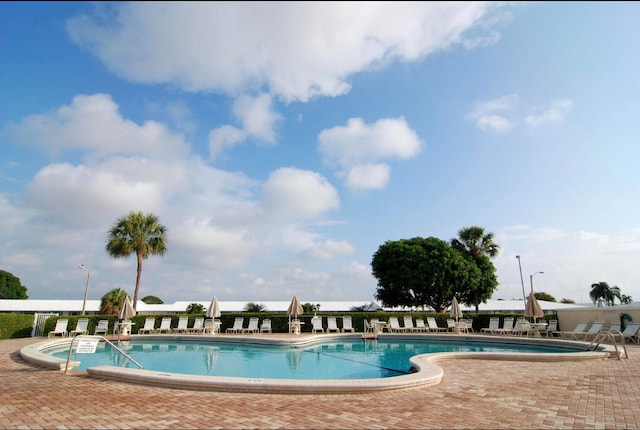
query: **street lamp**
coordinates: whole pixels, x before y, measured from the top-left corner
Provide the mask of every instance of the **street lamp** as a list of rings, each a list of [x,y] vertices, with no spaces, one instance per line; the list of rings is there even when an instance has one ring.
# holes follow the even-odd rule
[[[525,291],[523,278],[521,265],[520,256],[521,255],[516,255],[517,260],[518,259],[520,274],[522,287],[523,299],[526,303],[526,296]]]
[[[531,295],[532,293],[533,295],[533,277],[537,274],[545,274],[541,270],[530,275]]]
[[[86,315],[85,314],[85,310],[86,306],[87,296],[89,288],[90,280],[90,269],[87,268],[88,272],[87,273],[87,277],[85,289],[84,294],[83,304],[82,311],[82,316]],[[81,269],[85,269],[86,268],[84,264],[82,264],[78,267]]]

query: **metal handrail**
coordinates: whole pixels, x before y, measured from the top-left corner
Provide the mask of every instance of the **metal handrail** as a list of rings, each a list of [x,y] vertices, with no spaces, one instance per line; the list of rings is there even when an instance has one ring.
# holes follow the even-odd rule
[[[69,349],[64,373],[66,374],[69,367],[69,363],[73,346],[73,344],[76,339],[81,337],[98,338],[104,341],[120,353],[125,357],[136,365],[141,369],[144,367],[131,357],[129,355],[103,336],[95,335],[79,335],[72,338]]]
[[[616,350],[616,354],[619,360],[623,358],[627,359],[628,357],[625,343],[622,334],[619,330],[614,329],[610,329],[605,331],[600,332],[590,343],[585,350],[588,351],[592,351],[596,349],[604,340],[610,340]],[[618,347],[618,343],[616,337],[619,334],[620,338],[623,351],[622,355]]]

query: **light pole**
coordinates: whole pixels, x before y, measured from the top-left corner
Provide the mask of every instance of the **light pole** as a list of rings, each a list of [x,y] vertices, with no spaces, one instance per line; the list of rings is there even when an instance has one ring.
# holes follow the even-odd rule
[[[516,257],[518,260],[520,273],[522,289],[523,297],[523,299],[526,303],[526,296],[525,291],[523,278],[521,265],[520,256],[521,255],[516,255]]]
[[[531,295],[532,293],[533,295],[533,277],[537,274],[545,274],[541,270],[530,275]]]
[[[88,271],[87,274],[86,286],[85,287],[83,303],[82,312],[82,316],[86,315],[85,314],[85,310],[86,306],[87,296],[89,288],[90,280],[90,269],[87,268]],[[79,267],[80,269],[84,269],[86,268],[83,263]]]

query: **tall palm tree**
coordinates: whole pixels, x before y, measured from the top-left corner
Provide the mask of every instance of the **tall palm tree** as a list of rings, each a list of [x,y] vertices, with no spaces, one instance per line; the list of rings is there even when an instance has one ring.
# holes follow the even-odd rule
[[[101,298],[100,311],[101,314],[110,315],[115,315],[119,313],[123,305],[125,300],[128,295],[123,289],[117,288],[108,292]]]
[[[499,246],[493,242],[494,237],[493,233],[485,233],[483,227],[474,226],[462,228],[458,232],[458,238],[451,239],[451,246],[461,251],[467,252],[476,262],[480,256],[495,257],[499,251]]]
[[[167,250],[167,246],[166,227],[160,224],[158,217],[150,213],[146,214],[131,211],[129,214],[118,219],[108,233],[108,237],[106,246],[106,250],[113,258],[123,258],[135,253],[137,258],[137,272],[133,304],[135,310],[137,305],[142,267],[142,261],[150,255],[164,255]]]
[[[595,283],[591,285],[591,290],[589,294],[594,304],[598,302],[601,298],[607,306],[613,306],[614,304],[615,298],[620,296],[620,289],[616,286],[612,287],[611,288],[607,282],[601,281],[602,282]]]

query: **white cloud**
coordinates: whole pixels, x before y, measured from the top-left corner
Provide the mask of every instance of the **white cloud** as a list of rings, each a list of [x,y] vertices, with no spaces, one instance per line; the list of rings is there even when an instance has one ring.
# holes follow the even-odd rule
[[[389,167],[376,161],[391,159],[408,159],[414,157],[421,151],[423,143],[416,133],[410,128],[403,117],[392,119],[381,119],[371,124],[365,124],[363,120],[359,118],[349,119],[346,126],[338,126],[321,131],[318,137],[318,147],[324,162],[330,166],[338,168],[338,175],[346,177],[347,185],[353,188],[381,188],[387,183],[389,175]]]
[[[531,126],[534,127],[548,123],[559,122],[563,121],[573,108],[573,103],[571,100],[563,99],[555,101],[549,106],[538,109],[541,113],[528,115],[525,119],[526,123]]]
[[[514,94],[482,102],[477,102],[471,112],[467,113],[467,119],[475,123],[476,127],[483,131],[490,130],[498,132],[507,132],[515,126],[515,123],[503,114],[511,112],[518,100],[518,96]]]
[[[325,260],[329,260],[333,258],[337,255],[346,255],[354,252],[354,247],[347,241],[326,240],[317,244],[301,252],[301,256],[307,258]]]
[[[17,124],[9,124],[6,129],[17,142],[42,148],[52,155],[57,155],[60,151],[79,150],[90,151],[97,155],[106,156],[116,154],[125,154],[168,157],[186,156],[188,148],[182,136],[171,133],[163,124],[153,121],[147,121],[142,125],[138,125],[131,121],[123,119],[116,105],[108,95],[102,94],[93,95],[77,95],[70,105],[65,105],[50,113],[28,116]]]
[[[414,61],[457,44],[469,47],[483,45],[499,39],[492,27],[496,21],[490,12],[500,7],[500,3],[478,2],[456,3],[405,2],[397,3],[375,2],[337,2],[330,5],[312,2],[281,2],[253,3],[231,2],[133,2],[102,5],[93,15],[81,15],[67,20],[67,30],[73,41],[99,58],[111,70],[129,81],[149,84],[170,83],[189,91],[218,91],[233,95],[252,89],[256,91],[264,87],[272,94],[289,101],[306,101],[315,96],[337,96],[349,91],[348,77],[394,60]]]
[[[211,130],[209,134],[209,158],[213,160],[221,153],[226,150],[232,148],[246,139],[246,133],[242,130],[229,125],[224,125],[224,126]]]
[[[273,172],[263,187],[265,207],[277,214],[277,216],[288,219],[303,221],[320,216],[331,210],[338,208],[340,204],[338,194],[334,187],[322,176],[314,172],[289,167],[279,169]]]

